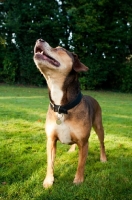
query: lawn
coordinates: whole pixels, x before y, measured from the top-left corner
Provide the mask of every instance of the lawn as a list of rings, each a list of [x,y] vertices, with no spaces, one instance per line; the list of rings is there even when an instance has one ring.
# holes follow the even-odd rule
[[[46,88],[35,88],[25,87],[5,86],[1,85],[0,88],[0,185],[0,199],[3,200],[132,200],[132,94],[126,94],[110,92],[97,91],[84,91],[83,94],[89,94],[98,100],[102,108],[103,114],[103,120],[105,132],[105,143],[108,162],[102,164],[99,160],[99,143],[96,135],[92,129],[91,133],[89,153],[86,164],[85,171],[85,180],[83,184],[77,186],[72,183],[73,181],[77,166],[78,158],[78,150],[72,153],[68,153],[69,146],[58,142],[57,153],[55,164],[55,184],[50,188],[45,190],[42,186],[42,183],[46,173],[46,137],[44,129],[44,124],[46,116],[47,107],[49,102],[48,97],[48,92]]]

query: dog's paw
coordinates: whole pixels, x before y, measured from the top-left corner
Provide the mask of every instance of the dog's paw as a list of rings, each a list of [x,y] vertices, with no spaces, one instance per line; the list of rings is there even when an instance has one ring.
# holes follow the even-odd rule
[[[43,182],[43,186],[44,188],[48,188],[52,186],[54,181],[54,177],[46,177],[44,181]]]
[[[75,177],[73,183],[77,185],[80,184],[84,181],[84,178],[82,176],[81,178],[77,177],[79,178]]]
[[[106,156],[101,156],[100,161],[103,162],[107,162],[107,160]]]

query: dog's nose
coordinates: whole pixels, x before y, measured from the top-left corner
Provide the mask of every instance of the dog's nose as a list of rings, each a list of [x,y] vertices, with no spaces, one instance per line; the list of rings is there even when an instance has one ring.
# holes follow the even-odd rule
[[[44,40],[40,38],[40,39],[37,40],[40,42],[46,42]]]

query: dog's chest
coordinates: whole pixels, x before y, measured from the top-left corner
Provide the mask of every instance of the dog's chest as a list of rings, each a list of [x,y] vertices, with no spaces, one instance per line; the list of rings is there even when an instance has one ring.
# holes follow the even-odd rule
[[[70,135],[70,130],[69,126],[66,125],[65,122],[63,122],[59,125],[56,125],[56,130],[58,138],[61,142],[62,143],[67,144],[71,144],[72,142],[71,133]]]
[[[54,135],[55,134],[60,142],[66,144],[71,144],[72,142],[71,132],[69,124],[65,123],[65,122],[64,118],[61,118],[61,123],[58,125],[55,120],[51,121],[50,118],[46,124],[46,132],[48,137],[50,137]]]

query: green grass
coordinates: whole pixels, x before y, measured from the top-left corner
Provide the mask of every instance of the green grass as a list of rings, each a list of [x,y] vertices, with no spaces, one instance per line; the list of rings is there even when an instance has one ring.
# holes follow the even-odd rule
[[[84,183],[78,186],[74,185],[72,182],[76,171],[78,159],[78,150],[72,153],[68,153],[69,145],[63,145],[58,142],[57,153],[55,164],[55,182],[52,188],[46,190],[41,186],[46,173],[46,136],[43,128],[46,116],[47,107],[49,102],[47,89],[6,86],[0,86],[0,185],[0,199],[3,200],[81,200],[128,200],[132,199],[132,117],[132,94],[125,94],[109,92],[102,92],[86,91],[82,93],[88,94],[96,98],[102,107],[103,113],[103,119],[105,131],[105,143],[108,162],[102,164],[99,160],[99,144],[96,135],[93,130],[90,139],[90,144],[89,153],[85,169],[85,179]]]

